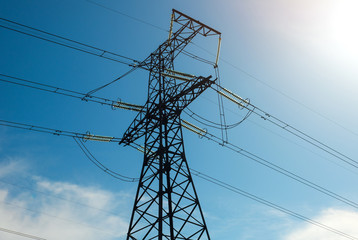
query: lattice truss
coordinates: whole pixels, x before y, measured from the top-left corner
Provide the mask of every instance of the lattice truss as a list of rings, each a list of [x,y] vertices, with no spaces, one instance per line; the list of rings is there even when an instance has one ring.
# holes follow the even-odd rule
[[[130,145],[140,138],[144,136],[144,145],[142,149],[144,153],[144,160],[128,232],[127,239],[210,239],[198,198],[189,169],[184,150],[181,120],[180,115],[183,110],[203,92],[215,82],[210,77],[195,76],[175,71],[173,65],[174,59],[197,34],[205,36],[217,35],[221,37],[219,32],[173,9],[169,38],[150,55],[140,65],[150,70],[148,88],[148,100],[124,134],[120,144]],[[179,24],[179,29],[173,33],[172,31],[174,22]]]

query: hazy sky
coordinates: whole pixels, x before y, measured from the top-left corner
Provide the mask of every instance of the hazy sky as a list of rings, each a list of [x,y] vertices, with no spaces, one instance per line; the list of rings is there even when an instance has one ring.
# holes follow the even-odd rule
[[[184,1],[46,0],[0,0],[0,17],[37,28],[138,60],[144,59],[167,39],[172,7],[222,32],[222,44],[219,66],[222,85],[269,113],[286,122],[353,160],[358,161],[357,145],[358,139],[357,111],[358,67],[358,2],[351,0],[264,0]],[[50,240],[65,239],[125,239],[137,184],[118,181],[94,166],[86,157],[73,139],[0,126],[0,239],[19,240],[28,238],[5,231],[10,230]],[[358,213],[356,208],[338,201],[215,143],[183,129],[186,154],[190,167],[308,218],[350,235],[358,239]],[[87,92],[112,80],[130,69],[128,66],[44,41],[0,27],[0,74],[8,75],[81,92]],[[230,142],[274,164],[333,192],[358,205],[358,169],[255,115],[251,115],[248,119],[228,132]],[[256,239],[279,240],[333,240],[347,239],[194,176],[194,181],[212,239],[252,240]],[[120,137],[135,117],[136,113],[123,110],[114,110],[110,107],[13,85],[0,80],[0,119],[70,131]],[[93,155],[111,169],[131,177],[139,177],[143,155],[132,148],[119,146],[115,143],[100,143],[87,141],[86,145]],[[98,96],[143,105],[147,96],[148,72],[137,70],[118,82],[98,92]],[[217,95],[209,89],[189,107],[194,112],[215,122],[219,121]],[[179,71],[206,76],[215,74],[213,67],[182,56],[175,65]],[[196,38],[187,50],[210,60],[215,58],[217,39]],[[229,101],[224,101],[227,124],[239,122],[246,113]],[[220,131],[200,124],[184,113],[183,118],[220,137]],[[0,20],[0,25],[9,26],[7,22]]]

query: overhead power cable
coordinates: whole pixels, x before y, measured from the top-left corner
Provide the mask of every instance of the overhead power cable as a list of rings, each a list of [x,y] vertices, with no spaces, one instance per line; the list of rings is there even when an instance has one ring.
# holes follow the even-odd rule
[[[82,43],[54,34],[6,19],[0,18],[2,22],[31,31],[32,33],[19,30],[12,27],[6,26],[0,24],[0,28],[1,27],[24,34],[44,40],[52,42],[58,44],[101,57],[111,60],[123,63],[127,65],[134,66],[130,71],[131,72],[134,68],[141,67],[140,65],[134,65],[140,63],[140,61],[121,55],[108,51]],[[265,120],[267,120],[285,130],[307,142],[317,147],[335,157],[339,159],[356,168],[358,168],[358,162],[336,150],[297,129],[273,116],[258,108],[252,104],[249,105],[253,106],[260,112],[254,112]],[[114,57],[117,57],[132,61],[134,64],[126,62],[120,61]],[[325,117],[326,119],[347,130],[349,130],[341,125]],[[90,97],[91,91],[89,95],[84,94],[83,99]],[[43,36],[35,35],[37,34],[43,34]],[[119,80],[118,78],[111,82]],[[53,39],[48,38],[53,36]],[[320,115],[324,117],[323,115],[319,114]]]
[[[312,182],[276,165],[268,161],[229,142],[223,144],[220,138],[210,133],[205,132],[205,136],[203,133],[201,136],[207,139],[215,142],[222,146],[223,146],[244,156],[249,159],[254,161],[275,171],[292,179],[324,194],[342,202],[355,208],[358,208],[358,204],[342,196],[331,191]],[[85,139],[94,140],[88,138],[88,134],[79,133],[66,131],[63,130],[53,129],[37,126],[32,125],[0,120],[0,125],[28,130],[39,132],[48,133],[58,136],[65,136],[74,138],[79,139]],[[115,172],[111,171],[106,167],[95,159],[88,156],[94,164],[108,174],[112,176],[117,176],[118,179],[125,180],[133,182],[138,179],[133,178],[125,177],[121,179],[123,176]],[[118,138],[112,138],[107,142],[118,142],[121,140]],[[87,151],[83,149],[84,153]]]
[[[275,125],[288,132],[310,144],[318,148],[336,158],[358,169],[358,161],[357,161],[337,150],[320,141],[287,123],[270,114],[248,101],[246,101],[237,95],[226,89],[218,85],[221,90],[222,90],[232,94],[234,96],[240,100],[241,100],[245,103],[239,103],[236,99],[232,99],[231,96],[226,95],[229,100],[230,100],[242,107],[250,111],[251,111],[262,119],[267,121]],[[225,95],[226,94],[221,91],[217,89],[213,88],[212,89],[217,92]]]
[[[283,174],[291,178],[315,189],[345,203],[357,208],[357,204],[349,200],[344,198],[340,199],[340,196],[306,180],[279,167],[240,148],[234,145],[229,143],[223,144],[222,143],[220,138],[208,133],[205,134],[204,137],[230,149],[235,151],[259,163],[269,167],[274,170]],[[268,201],[246,192],[209,176],[192,169],[196,175],[206,180],[215,184],[223,187],[229,190],[250,198],[261,203],[274,208],[280,211],[300,219],[327,230],[349,239],[356,240],[358,239],[352,236],[340,231],[303,216],[287,209],[279,206]],[[3,120],[0,120],[0,125],[2,125]],[[11,203],[5,202],[4,203],[12,205]],[[55,216],[49,215],[49,216],[58,218]],[[26,210],[32,211],[34,210],[27,209]],[[69,136],[67,135],[59,135],[62,136]],[[61,132],[67,132],[65,131],[58,131]],[[89,152],[88,148],[86,152]],[[255,159],[254,156],[257,158],[259,159]],[[110,176],[114,177],[113,175]]]
[[[141,19],[131,16],[125,13],[114,9],[101,4],[94,1],[88,0],[86,0],[87,2],[107,10],[126,17],[138,22],[145,24],[154,28],[156,28],[162,31],[169,32],[169,31],[163,28],[156,25],[152,24],[147,21],[145,21]]]
[[[205,180],[211,183],[219,186],[235,193],[243,196],[260,203],[291,216],[303,221],[307,222],[318,227],[326,230],[336,234],[343,237],[354,240],[358,240],[358,238],[344,232],[331,227],[327,225],[317,221],[304,216],[303,215],[283,207],[250,193],[239,188],[224,182],[218,179],[206,174],[196,170],[192,168],[190,168],[192,174]],[[134,143],[135,146],[130,146],[138,150],[141,146]]]
[[[239,71],[243,73],[247,76],[256,81],[262,84],[278,93],[284,97],[288,99],[305,108],[311,112],[330,122],[339,127],[352,134],[358,137],[358,133],[353,131],[350,129],[344,126],[338,122],[333,120],[322,114],[312,108],[292,97],[280,90],[274,87],[262,80],[252,74],[228,61],[220,57],[220,60],[225,63],[229,65]],[[211,52],[197,44],[193,43],[192,44],[208,53],[213,56],[215,56],[215,54]]]
[[[196,55],[185,50],[182,50],[182,53],[187,56],[193,59],[204,63],[210,65],[214,67],[215,65],[216,67],[215,62],[205,59]]]
[[[104,85],[92,90],[87,93],[85,97],[89,97],[96,92],[116,82],[128,75],[137,69],[141,65],[137,65],[131,68],[131,69],[115,79],[108,83]]]
[[[242,155],[271,169],[295,180],[321,192],[336,199],[354,207],[358,209],[358,204],[313,183],[299,176],[276,165],[229,142],[223,144],[219,137],[207,132],[208,131],[203,131],[203,136],[208,139],[213,141]],[[89,138],[88,134],[79,133],[71,132],[64,132],[60,130],[46,128],[24,124],[0,120],[0,125],[42,132],[51,133],[55,135],[60,135],[78,138],[84,139],[85,138]],[[140,106],[136,105],[127,104],[128,106],[122,104],[122,108],[138,111]],[[101,100],[105,102],[103,103],[109,105],[110,100],[104,99]],[[117,142],[121,140],[118,138],[114,138],[109,141]],[[50,87],[56,89],[61,89],[59,88],[46,85],[43,87]],[[81,99],[85,94],[80,94],[79,97],[75,97]],[[80,93],[68,90],[64,90],[73,93],[79,94]],[[91,96],[88,100],[89,100],[96,97]],[[93,139],[88,140],[96,140],[96,138],[92,137]],[[60,93],[59,90],[54,93]],[[117,105],[115,106],[121,107],[121,105]],[[51,89],[49,92],[53,92]],[[139,108],[131,107],[135,106]]]
[[[132,58],[109,51],[96,47],[58,35],[26,25],[10,20],[0,17],[0,27],[19,33],[49,42],[69,48],[93,55],[99,57],[109,60],[124,64],[128,66],[135,66],[140,62]]]
[[[32,239],[37,240],[46,240],[46,239],[32,235],[23,233],[18,231],[10,230],[5,228],[1,228],[0,226],[0,231],[16,235],[23,237]]]
[[[262,80],[250,73],[228,61],[224,59],[220,58],[221,61],[231,66],[235,69],[243,73],[247,76],[256,81],[280,94],[281,95],[286,98],[303,107],[313,113],[326,120],[352,134],[358,137],[358,133],[353,131],[336,121],[335,121],[310,107],[296,99],[280,90],[274,87]],[[215,54],[211,53],[209,53],[213,55]]]
[[[351,239],[358,239],[353,237],[350,238],[349,235],[343,233],[345,235],[341,235]],[[342,234],[342,232],[338,231],[335,233],[339,234],[337,233]],[[330,228],[331,229],[332,231],[332,228]],[[29,130],[31,130],[30,128]],[[328,228],[327,230],[329,230]],[[333,230],[334,230],[335,229],[333,229]]]
[[[241,123],[241,121],[243,121],[247,120],[253,124],[287,141],[300,147],[305,150],[314,154],[325,160],[330,162],[352,173],[357,175],[358,173],[355,169],[350,168],[350,164],[346,166],[344,162],[338,162],[334,160],[336,159],[331,159],[326,156],[324,156],[300,144],[299,144],[293,140],[283,136],[274,131],[263,126],[263,125],[251,120],[247,119],[245,119],[245,115],[243,116],[232,109],[226,108],[226,109],[232,113],[241,117],[243,118],[237,123]],[[203,117],[190,111],[189,112],[185,111],[186,114],[193,119],[198,122],[204,125],[209,127],[216,128],[215,126],[220,126],[220,124],[212,121],[209,119]],[[204,96],[201,97],[205,99],[213,104],[219,104],[214,101]],[[240,106],[239,105],[240,110],[245,109]],[[243,99],[246,101],[251,101],[248,99]],[[187,106],[186,110],[190,110]],[[216,125],[214,126],[210,126],[210,124]],[[251,115],[251,111],[249,111],[250,113]]]
[[[230,149],[243,155],[246,157],[274,170],[295,180],[322,192],[343,202],[357,208],[358,204],[354,203],[349,200],[342,197],[303,178],[302,178],[297,175],[278,166],[239,147],[229,142],[223,145],[219,138],[209,133],[205,133],[204,137]],[[35,126],[17,123],[0,120],[0,125],[2,125],[19,128],[42,132],[51,133],[55,135],[61,135],[79,138],[83,139],[86,135],[88,138],[88,134],[83,134],[71,132],[61,132],[60,130],[44,128]],[[75,98],[83,99],[81,98],[86,95],[84,94],[47,85],[42,86],[44,87],[49,87],[52,89],[48,91],[60,94],[62,90],[67,94],[61,94],[68,96],[67,92],[79,95]],[[101,98],[100,97],[98,101],[96,97],[92,96],[88,100],[94,99],[94,101],[102,104],[113,105],[113,103],[108,104],[113,101]],[[128,107],[124,106],[122,108],[138,111],[139,108],[134,108],[128,104]],[[118,141],[120,140],[115,138],[110,141]],[[52,90],[54,89],[59,89],[56,91]],[[121,107],[121,105],[117,105],[115,106]],[[33,84],[36,82],[29,82]]]
[[[124,108],[128,110],[139,111],[143,107],[138,105],[132,104],[128,104],[124,102],[112,100],[100,97],[89,95],[76,91],[66,89],[37,82],[24,79],[3,74],[0,73],[0,82],[12,84],[19,86],[26,87],[33,89],[47,92],[51,93],[65,96],[79,99],[87,102],[88,101],[98,103],[104,105],[110,106],[114,109],[119,108]]]
[[[106,50],[87,44],[65,37],[42,30],[26,25],[10,20],[0,17],[0,27],[9,30],[52,43],[76,50],[86,53],[109,60],[124,64],[133,67],[128,71],[131,72],[139,68],[146,70],[150,70],[143,65],[141,61],[119,54]],[[194,59],[205,63],[211,65],[215,66],[215,63],[200,57],[187,51],[183,50],[183,54],[184,54]],[[107,85],[107,84],[94,90],[94,92],[99,90],[115,82],[130,73],[125,73],[124,76],[119,77],[111,82]],[[89,92],[89,96],[93,93]],[[94,4],[99,5],[93,2],[91,2]]]
[[[9,23],[35,31],[35,32],[47,34],[54,37],[68,41],[74,44],[78,44],[78,46],[72,46],[63,42],[57,41],[53,39],[49,39],[43,36],[39,36],[35,34],[25,32],[8,26],[0,25],[0,27],[20,33],[40,39],[64,46],[100,57],[110,60],[118,62],[130,66],[137,66],[141,69],[140,61],[115,53],[95,47],[54,34],[41,30],[22,24],[6,19],[0,18],[3,22]],[[358,136],[358,133],[354,132],[346,127],[331,119],[318,112],[297,100],[293,98],[256,77],[244,70],[240,68],[225,59],[219,58],[224,62],[230,65],[236,69],[240,71],[251,78],[272,89],[287,98],[304,107],[310,111],[329,121],[334,124],[356,136]],[[92,1],[88,1],[88,2],[118,13],[137,21],[159,29],[163,31],[168,32],[168,31],[162,28],[143,20],[131,16],[118,11],[99,4]],[[207,50],[192,42],[189,42],[214,56],[216,55]],[[116,57],[127,59],[132,61],[133,63],[126,62],[118,60]],[[211,64],[209,60],[207,63]],[[143,69],[147,70],[146,68]]]
[[[113,171],[104,165],[98,160],[94,157],[88,149],[80,139],[73,137],[75,138],[73,138],[82,151],[91,162],[96,166],[107,174],[119,180],[127,182],[136,182],[140,179],[138,178],[134,178],[130,177],[120,174],[117,172]]]
[[[63,136],[75,138],[80,139],[97,141],[106,142],[120,142],[121,139],[116,137],[110,137],[98,135],[93,135],[89,133],[81,133],[56,129],[44,127],[33,125],[4,120],[0,119],[0,125],[3,126],[21,129],[33,131],[37,132],[48,133],[57,136]]]
[[[193,175],[194,175],[214,184],[233,192],[241,195],[248,198],[286,214],[306,222],[336,234],[342,237],[353,240],[357,240],[358,238],[344,232],[331,227],[327,225],[317,221],[304,216],[300,214],[283,207],[257,196],[247,192],[234,186],[215,178],[208,175],[195,170],[191,169]]]
[[[358,133],[357,133],[337,122],[331,119],[299,101],[280,90],[274,87],[245,70],[237,66],[231,62],[226,60],[221,57],[220,56],[220,60],[225,63],[231,66],[237,70],[241,72],[252,79],[262,84],[278,93],[284,97],[288,99],[305,108],[311,112],[316,114],[321,117],[337,126],[358,137]],[[156,25],[142,19],[137,18],[114,9],[95,2],[90,0],[85,0],[88,2],[110,11],[115,12],[136,21],[147,25],[165,32],[168,32],[168,30],[162,28]],[[204,48],[199,45],[194,43],[195,42],[189,42],[204,51],[213,56],[217,55],[213,53]]]
[[[1,21],[9,23],[19,27],[22,27],[29,30],[49,36],[56,38],[54,39],[47,39],[44,37],[37,36],[31,33],[29,33],[6,26],[0,24],[0,27],[15,31],[44,40],[48,41],[75,49],[81,51],[88,53],[114,61],[119,61],[112,56],[124,58],[132,61],[135,63],[140,63],[137,60],[130,58],[108,51],[95,47],[85,44],[47,32],[28,26],[9,20],[2,18],[0,18]],[[315,139],[286,123],[256,107],[261,113],[254,112],[264,119],[269,121],[302,139],[310,143],[324,151],[357,168],[358,162]],[[126,65],[135,66],[126,73],[124,74],[127,75],[135,69],[142,66],[125,63]],[[94,92],[118,80],[122,77],[120,77],[107,84],[94,90]],[[85,95],[81,98],[86,99],[93,93],[92,91]],[[66,44],[66,41],[75,45],[73,46]],[[100,52],[92,52],[88,49],[94,50]],[[61,43],[59,40],[65,41]],[[105,56],[106,53],[110,56]],[[118,62],[124,63],[120,61]]]
[[[202,115],[197,114],[188,107],[183,111],[189,116],[189,117],[202,124],[208,127],[214,128],[217,129],[221,129],[222,127],[226,129],[231,129],[236,127],[246,120],[250,115],[251,115],[252,111],[248,111],[244,117],[239,121],[231,124],[221,125],[220,123],[214,122],[210,120],[207,118],[200,116]]]
[[[58,136],[62,136],[71,137],[75,140],[77,144],[90,161],[107,174],[122,181],[130,182],[134,182],[138,181],[138,178],[134,178],[123,175],[117,172],[111,170],[104,165],[95,158],[89,151],[83,143],[84,140],[89,140],[105,142],[119,142],[120,138],[102,136],[98,135],[92,135],[88,133],[85,134],[81,133],[67,131],[55,129],[26,124],[8,121],[2,120],[0,118],[0,125],[4,126],[33,131],[45,133],[49,133]]]
[[[221,134],[222,138],[222,142],[224,143],[228,141],[228,133],[227,128],[224,127],[228,124],[226,124],[226,118],[224,104],[222,95],[218,94],[217,95],[218,101],[218,105],[220,122]],[[217,83],[216,87],[220,85],[221,83],[221,81],[218,67],[215,68],[215,73],[218,84]],[[213,88],[212,86],[211,88]]]
[[[234,144],[227,142],[223,143],[221,138],[210,133],[211,132],[206,131],[205,134],[201,134],[200,137],[207,139],[214,142],[239,154],[247,158],[248,159],[260,164],[280,174],[290,178],[295,181],[322,193],[339,201],[357,209],[358,209],[358,203],[357,203],[329,190],[328,189],[317,184],[296,174],[281,167],[269,161],[250,152]]]

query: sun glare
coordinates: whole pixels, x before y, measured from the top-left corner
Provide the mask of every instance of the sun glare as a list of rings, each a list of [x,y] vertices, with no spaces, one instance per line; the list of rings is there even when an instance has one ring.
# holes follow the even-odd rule
[[[358,13],[358,1],[354,0],[338,0],[334,1],[330,1],[331,5],[330,7],[322,18],[321,27],[321,31],[320,41],[327,50],[337,56],[348,58],[357,58],[358,50]]]

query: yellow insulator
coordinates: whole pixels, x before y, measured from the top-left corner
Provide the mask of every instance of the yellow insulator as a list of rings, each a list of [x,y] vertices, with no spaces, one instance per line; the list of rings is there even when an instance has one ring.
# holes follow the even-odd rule
[[[191,81],[193,80],[184,77],[173,75],[172,75],[165,73],[162,72],[161,74],[166,77],[168,77],[180,80],[187,81]]]
[[[118,101],[118,102],[112,104],[113,107],[118,108],[129,110],[140,112],[143,107],[138,105],[130,104]]]
[[[183,120],[182,119],[181,125],[185,128],[199,135],[199,136],[203,136],[207,133],[206,132],[205,130],[198,127],[193,124],[188,122],[189,121]]]
[[[112,137],[106,136],[96,135],[88,134],[84,136],[83,139],[86,140],[98,141],[105,142],[109,142],[114,138]]]
[[[137,147],[136,149],[141,152],[144,153],[146,153],[144,151],[144,147],[140,146],[141,147]]]
[[[186,77],[193,78],[197,77],[195,75],[184,73],[170,69],[166,69],[167,72],[175,75],[180,75]]]
[[[241,101],[246,103],[247,105],[248,103],[248,101],[239,96],[231,91],[225,88],[221,87],[221,89],[230,94]]]
[[[170,31],[169,32],[168,41],[170,41],[172,33],[173,28],[174,16],[174,11],[171,16]]]
[[[218,62],[220,53],[221,43],[221,36],[220,34],[218,41],[218,46],[216,59],[215,63],[215,67],[219,66],[218,65]]]
[[[226,98],[231,101],[237,104],[242,107],[244,107],[244,105],[241,105],[243,104],[233,98],[224,93],[220,91],[218,91],[218,93]]]

